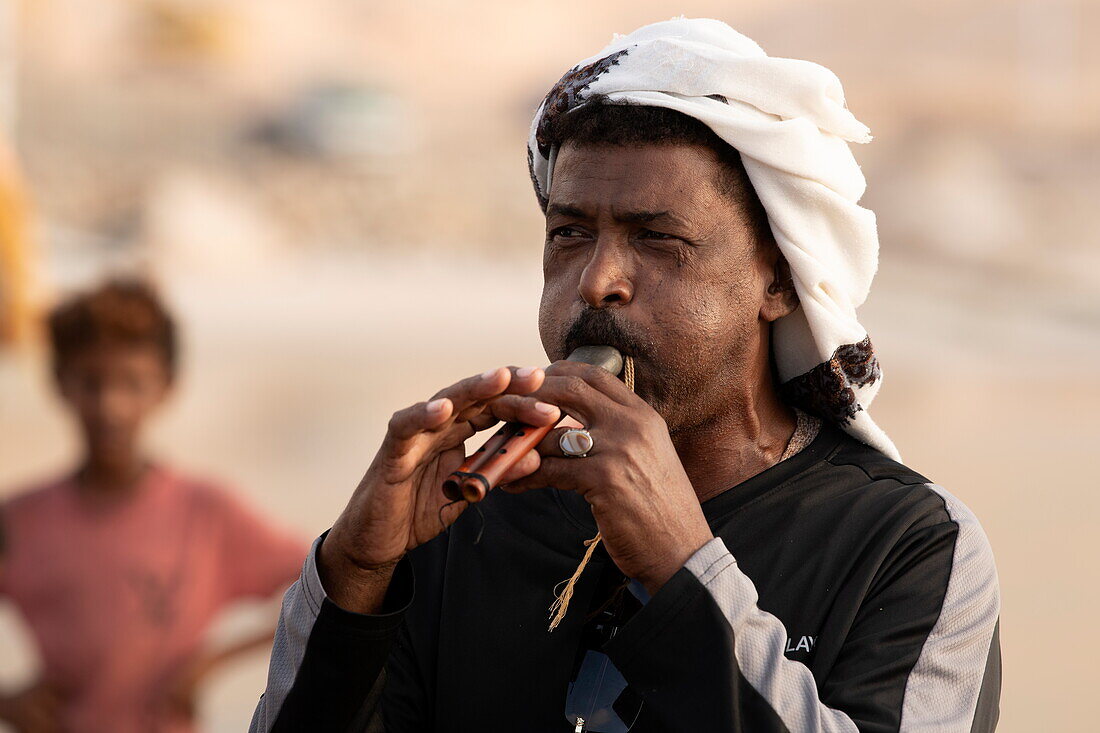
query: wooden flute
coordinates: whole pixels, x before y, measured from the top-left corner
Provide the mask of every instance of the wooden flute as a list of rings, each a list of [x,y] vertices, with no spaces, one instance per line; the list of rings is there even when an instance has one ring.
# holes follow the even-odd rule
[[[534,427],[518,423],[506,423],[445,480],[442,486],[444,495],[452,501],[465,500],[471,503],[479,502],[498,484],[502,476],[541,441],[557,425]],[[566,360],[586,363],[603,368],[617,376],[622,372],[623,358],[619,351],[612,346],[579,346]]]

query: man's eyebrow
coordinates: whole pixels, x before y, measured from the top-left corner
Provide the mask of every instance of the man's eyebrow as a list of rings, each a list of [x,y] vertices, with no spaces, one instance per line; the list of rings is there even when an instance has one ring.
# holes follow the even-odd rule
[[[588,214],[580,206],[573,204],[550,204],[547,209],[546,216],[556,215],[565,217],[585,219],[588,218]]]
[[[614,218],[618,221],[629,223],[641,224],[650,223],[659,219],[667,219],[671,218],[669,211],[629,211],[614,213]]]
[[[627,223],[642,224],[649,223],[661,219],[672,219],[676,218],[667,211],[653,211],[640,210],[634,211],[617,212],[613,214],[616,220]],[[547,209],[547,216],[555,215],[573,218],[588,219],[592,216],[579,205],[564,203],[566,204],[550,204]]]

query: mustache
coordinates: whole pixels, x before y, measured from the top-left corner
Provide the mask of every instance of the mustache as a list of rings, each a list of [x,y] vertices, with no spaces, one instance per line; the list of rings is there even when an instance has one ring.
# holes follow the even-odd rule
[[[568,355],[579,346],[592,345],[605,345],[614,347],[624,354],[637,358],[645,356],[651,352],[651,342],[643,332],[632,324],[619,318],[612,309],[595,309],[588,307],[579,314],[566,333],[563,339],[563,354]]]

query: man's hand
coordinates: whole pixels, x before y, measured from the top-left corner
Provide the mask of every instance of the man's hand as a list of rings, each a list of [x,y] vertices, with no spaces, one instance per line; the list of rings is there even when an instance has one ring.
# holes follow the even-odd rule
[[[43,681],[40,681],[14,694],[8,695],[0,695],[0,720],[7,722],[19,733],[58,733],[62,730],[61,717],[62,694],[58,688]]]
[[[555,424],[560,417],[559,409],[528,395],[543,385],[544,375],[542,368],[498,368],[457,383],[437,393],[430,401],[414,405],[392,415],[384,442],[348,504],[320,548],[319,569],[326,592],[337,606],[364,614],[379,610],[396,564],[406,552],[430,540],[455,521],[465,507],[464,501],[450,506],[440,487],[445,478],[465,461],[463,443],[467,438],[502,421],[514,421],[537,427]],[[505,481],[520,479],[538,467],[538,454],[530,452],[504,477]]]
[[[556,406],[585,426],[595,438],[592,450],[583,458],[564,457],[557,441],[565,428],[554,429],[536,449],[542,458],[538,469],[502,488],[514,492],[549,486],[578,492],[589,502],[609,555],[626,576],[640,581],[652,595],[699,549],[713,538],[695,493],[676,452],[663,419],[648,404],[607,371],[581,363],[560,361],[548,368],[543,385],[533,396]]]

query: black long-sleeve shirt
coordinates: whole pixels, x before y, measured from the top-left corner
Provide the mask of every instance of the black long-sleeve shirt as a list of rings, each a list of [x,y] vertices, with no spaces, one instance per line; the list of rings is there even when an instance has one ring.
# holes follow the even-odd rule
[[[834,429],[824,428],[807,449],[701,505],[715,536],[631,618],[603,649],[644,704],[632,731],[993,731],[997,720],[1000,679],[997,577],[988,541],[976,519],[961,502],[926,479]],[[596,527],[585,502],[573,494],[549,489],[514,495],[494,491],[484,503],[484,536],[474,544],[481,522],[468,510],[447,534],[413,551],[399,566],[380,615],[358,615],[340,609],[324,596],[312,554],[284,602],[267,687],[255,714],[251,731],[571,731],[563,710],[587,610],[593,607],[599,579],[612,561],[599,552],[576,586],[569,613],[555,632],[547,631],[547,612],[557,583],[571,575]]]

